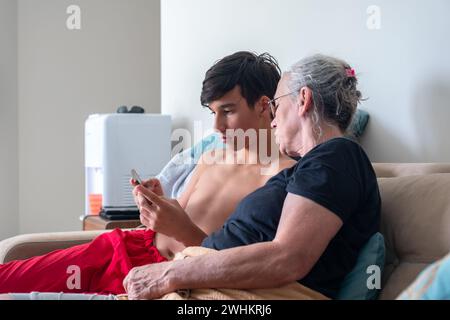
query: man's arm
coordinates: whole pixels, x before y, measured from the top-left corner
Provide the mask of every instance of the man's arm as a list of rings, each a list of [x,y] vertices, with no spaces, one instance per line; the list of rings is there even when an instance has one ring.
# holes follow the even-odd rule
[[[190,288],[228,288],[243,289],[279,287],[302,278],[307,275],[325,250],[331,240],[342,226],[342,220],[329,210],[306,198],[289,193],[284,203],[283,210],[275,239],[271,242],[259,243],[221,251],[206,255],[168,263],[151,265],[134,269],[125,280],[124,284],[131,298],[155,298],[177,289]]]

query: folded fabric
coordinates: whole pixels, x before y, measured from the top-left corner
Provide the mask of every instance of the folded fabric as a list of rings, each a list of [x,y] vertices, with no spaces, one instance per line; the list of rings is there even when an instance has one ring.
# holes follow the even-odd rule
[[[306,287],[296,282],[278,288],[256,289],[243,290],[239,289],[203,289],[181,290],[173,293],[167,294],[160,299],[165,300],[330,300],[320,293]],[[175,254],[175,260],[180,260],[192,257],[211,253],[217,251],[215,250],[201,247],[188,247],[180,253]]]
[[[191,176],[196,165],[196,164],[191,157],[191,151],[192,150],[188,149],[174,156],[171,160],[156,177],[156,178],[160,180],[164,193],[167,197],[174,198],[178,198],[183,191]]]
[[[204,138],[192,148],[190,149],[191,151],[191,158],[193,158],[195,163],[197,163],[203,153],[213,150],[221,148],[224,148],[225,146],[220,138],[221,137],[217,134],[212,134]]]
[[[87,294],[79,294],[57,293],[49,293],[31,292],[33,293],[23,294],[24,293],[18,294],[10,294],[8,295],[11,300],[117,300],[115,295],[109,295]]]

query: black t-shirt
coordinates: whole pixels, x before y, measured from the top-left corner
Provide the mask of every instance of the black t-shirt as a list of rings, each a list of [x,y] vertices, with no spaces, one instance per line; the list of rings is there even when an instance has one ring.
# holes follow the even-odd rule
[[[271,179],[262,187],[244,198],[222,228],[205,239],[201,245],[218,250],[273,240],[276,234],[277,228],[286,196],[290,193],[308,198],[336,214],[343,222],[343,226],[332,240],[314,267],[304,278],[299,280],[300,283],[329,297],[334,298],[344,277],[353,269],[360,250],[370,237],[379,230],[381,201],[376,176],[370,161],[360,145],[346,138],[334,138],[317,146],[310,151],[291,168],[282,171]]]

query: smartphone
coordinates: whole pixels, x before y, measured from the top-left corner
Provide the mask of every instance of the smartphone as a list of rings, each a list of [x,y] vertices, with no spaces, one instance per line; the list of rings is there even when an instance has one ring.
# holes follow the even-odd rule
[[[142,184],[142,180],[134,168],[133,170],[132,168],[131,173],[132,179],[134,179],[137,183],[138,184]]]

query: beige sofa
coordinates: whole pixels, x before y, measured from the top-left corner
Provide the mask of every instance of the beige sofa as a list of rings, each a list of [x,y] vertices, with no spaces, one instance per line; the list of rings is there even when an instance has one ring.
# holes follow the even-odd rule
[[[378,177],[383,206],[381,230],[385,237],[387,251],[385,270],[383,277],[380,299],[393,299],[414,280],[418,273],[431,263],[439,259],[450,252],[450,164],[387,164],[375,163],[374,167]],[[106,231],[72,232],[22,235],[0,242],[0,263],[6,262],[18,259],[25,259],[32,256],[43,254],[52,250],[63,248],[87,242],[97,235]]]

